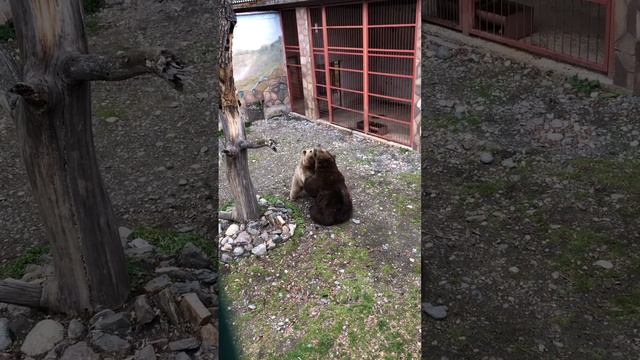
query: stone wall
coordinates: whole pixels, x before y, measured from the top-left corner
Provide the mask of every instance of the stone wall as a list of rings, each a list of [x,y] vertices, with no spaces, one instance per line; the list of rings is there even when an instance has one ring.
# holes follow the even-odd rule
[[[309,35],[310,33],[310,27],[308,21],[307,8],[296,8],[296,15],[300,52],[300,59],[302,67],[302,72],[303,90],[305,101],[305,116],[311,119],[318,119],[319,116],[315,99],[315,91],[313,79],[312,46]]]

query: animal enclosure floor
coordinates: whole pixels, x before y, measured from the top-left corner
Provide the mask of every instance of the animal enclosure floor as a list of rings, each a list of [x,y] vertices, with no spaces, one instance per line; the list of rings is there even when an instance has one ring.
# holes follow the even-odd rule
[[[250,150],[249,157],[252,180],[259,195],[288,198],[291,178],[303,149],[321,144],[335,154],[338,166],[344,175],[354,201],[354,221],[332,227],[314,226],[307,215],[311,201],[307,196],[296,201],[305,219],[305,231],[302,236],[268,252],[265,258],[244,258],[221,269],[224,292],[228,294],[234,316],[233,321],[245,358],[286,359],[362,359],[417,359],[420,346],[419,296],[420,262],[420,159],[417,153],[355,136],[331,126],[285,117],[253,123],[249,130],[249,139],[272,138],[279,142],[278,153],[267,148]],[[231,199],[222,158],[220,168],[220,204],[228,204]]]
[[[639,182],[640,98],[614,94],[585,81],[564,77],[462,45],[446,48],[430,42],[424,47],[425,75],[423,100],[427,105],[423,121],[424,192],[426,197],[423,210],[423,301],[449,307],[446,319],[438,321],[424,313],[422,341],[425,359],[636,359],[640,350],[640,192]]]

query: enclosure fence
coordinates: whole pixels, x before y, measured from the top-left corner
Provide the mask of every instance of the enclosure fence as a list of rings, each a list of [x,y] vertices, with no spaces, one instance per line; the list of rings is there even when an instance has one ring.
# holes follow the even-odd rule
[[[409,146],[413,146],[414,130],[412,124],[414,117],[414,105],[417,41],[420,28],[420,1],[412,0],[375,1],[353,4],[310,8],[308,12],[311,34],[313,78],[315,89],[315,97],[321,118],[340,126]]]
[[[558,60],[603,72],[607,72],[609,68],[611,39],[612,15],[612,0],[425,0],[425,13],[427,21],[535,53]]]
[[[303,115],[305,114],[304,95],[302,76],[302,69],[300,49],[297,26],[296,14],[295,10],[285,10],[281,12],[281,17],[284,47],[285,52],[289,97],[291,105],[291,110],[296,113]]]

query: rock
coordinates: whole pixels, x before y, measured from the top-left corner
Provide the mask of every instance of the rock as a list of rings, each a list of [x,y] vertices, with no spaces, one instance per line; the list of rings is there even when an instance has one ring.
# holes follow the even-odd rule
[[[44,354],[53,349],[55,345],[62,341],[64,337],[64,327],[58,322],[50,319],[46,319],[37,323],[33,329],[29,332],[22,345],[21,350],[24,354],[33,357]]]
[[[515,266],[508,268],[509,272],[516,274],[520,272],[519,268]]]
[[[184,351],[195,350],[200,347],[200,341],[194,337],[189,337],[191,338],[187,338],[171,342],[168,345],[170,350],[175,352]]]
[[[180,181],[179,179],[179,185],[182,186],[186,186],[188,183],[189,182],[185,179],[181,179]]]
[[[180,321],[176,307],[173,294],[170,289],[163,289],[157,296],[157,303],[162,311],[166,314],[170,321],[174,325],[179,325]]]
[[[15,339],[22,339],[26,336],[33,325],[33,320],[21,315],[17,315],[19,316],[14,317],[10,320],[8,325],[10,330],[13,334]]]
[[[448,59],[451,55],[449,48],[443,46],[439,46],[436,51],[435,56],[440,59],[443,60],[444,60]]]
[[[352,222],[355,224],[360,224],[361,222],[361,220],[357,219],[354,218],[353,220],[352,218]]]
[[[561,141],[564,137],[562,134],[556,133],[547,133],[547,139],[551,141]]]
[[[217,281],[218,275],[216,272],[206,269],[199,269],[194,272],[195,275],[197,280],[206,285],[214,284]]]
[[[189,282],[181,282],[173,284],[170,288],[175,297],[180,296],[186,293],[193,292],[199,292],[201,291],[201,287],[198,281],[193,281]]]
[[[167,275],[162,275],[160,276],[155,278],[151,280],[144,285],[144,288],[145,292],[150,293],[155,293],[170,285],[171,284],[171,280],[169,276]]]
[[[120,238],[126,241],[130,240],[133,235],[133,231],[126,227],[119,227],[119,232]]]
[[[231,243],[228,243],[224,244],[221,248],[222,251],[227,252],[231,252],[233,249],[233,245],[229,244]]]
[[[135,360],[156,360],[156,354],[153,345],[148,345],[135,352]]]
[[[3,352],[7,349],[12,345],[12,340],[10,334],[9,324],[9,320],[5,318],[1,318],[0,321],[0,353]]]
[[[179,352],[181,353],[176,354],[174,358],[174,360],[191,360],[191,358],[188,354],[184,352]]]
[[[265,120],[268,120],[272,118],[284,116],[288,114],[289,112],[286,106],[282,105],[277,105],[279,106],[271,106],[264,109],[264,116]]]
[[[125,254],[127,257],[139,259],[145,259],[151,257],[154,253],[155,249],[152,245],[147,247],[139,248],[129,248],[125,250]]]
[[[230,255],[226,253],[222,253],[220,256],[220,261],[223,263],[230,263],[233,259]]]
[[[422,306],[422,310],[427,314],[433,318],[437,320],[441,320],[447,317],[447,307],[442,305],[438,306],[434,306],[430,303],[423,303]]]
[[[128,341],[123,339],[118,336],[105,333],[101,332],[95,332],[91,338],[91,343],[103,352],[112,353],[124,354],[128,353],[131,347]]]
[[[149,305],[148,300],[146,295],[141,295],[136,298],[134,305],[134,309],[137,321],[140,325],[144,325],[149,323],[154,320],[156,314],[151,306]]]
[[[267,247],[266,244],[260,244],[251,250],[253,254],[257,256],[261,256],[265,255],[267,251]]]
[[[7,313],[8,313],[10,318],[16,317],[19,316],[24,316],[28,318],[32,316],[34,312],[33,309],[28,307],[10,304],[8,304],[6,308]]]
[[[196,269],[209,268],[212,266],[212,262],[203,251],[192,243],[188,242],[183,248],[179,258],[179,263],[184,267]]]
[[[278,235],[276,235],[273,237],[274,238],[267,241],[271,241],[275,244],[278,244],[286,242],[285,241],[285,240],[282,236]]]
[[[501,164],[503,164],[501,165],[508,168],[512,168],[516,167],[516,164],[512,158],[508,158],[508,159],[503,160]]]
[[[109,123],[114,123],[118,121],[120,119],[117,117],[109,117],[104,120]]]
[[[636,147],[640,146],[640,141],[636,140],[632,141],[630,143],[631,148],[632,147]]]
[[[183,318],[188,319],[195,327],[200,326],[204,324],[210,320],[212,315],[208,309],[203,305],[196,293],[187,293],[181,297],[180,304],[180,308],[182,312]]]
[[[208,350],[219,347],[219,334],[218,330],[215,326],[211,324],[207,324],[200,329],[200,333],[202,341],[202,345],[205,350]]]
[[[233,249],[233,254],[238,257],[244,254],[244,248],[240,246]]]
[[[593,265],[596,266],[606,269],[612,269],[613,267],[613,265],[611,261],[605,260],[599,260],[595,262],[594,261]]]
[[[60,360],[80,360],[78,359],[87,360],[100,360],[100,356],[91,349],[86,342],[82,341],[68,347],[64,352]]]
[[[144,248],[153,247],[150,243],[145,240],[140,238],[137,238],[130,242],[130,244],[131,246],[137,248]]]
[[[247,231],[242,231],[244,232],[240,232],[236,238],[234,243],[240,245],[244,245],[248,244],[252,242],[252,239],[250,235]]]
[[[480,155],[480,161],[485,164],[490,164],[494,161],[494,157],[491,153],[487,152],[481,152]]]
[[[556,280],[560,277],[560,273],[556,271],[553,271],[551,275],[554,280]]]
[[[68,336],[71,340],[76,340],[84,336],[86,329],[85,325],[78,319],[74,319],[70,321],[67,332]]]
[[[486,220],[486,215],[481,214],[479,215],[473,215],[466,218],[466,221],[471,222],[481,222]]]
[[[273,249],[277,246],[275,242],[272,240],[268,240],[266,244],[267,245],[267,249],[269,250]]]
[[[231,224],[227,229],[225,233],[226,236],[232,236],[234,235],[240,230],[239,225],[235,224]]]
[[[128,313],[124,312],[119,312],[121,313],[116,313],[107,315],[98,320],[94,325],[95,329],[112,334],[116,334],[125,335],[130,329],[131,325],[128,317]]]
[[[159,267],[155,269],[155,273],[159,275],[167,275],[171,278],[183,279],[187,279],[191,276],[190,272],[184,270],[180,268],[173,266],[167,266],[163,267]]]

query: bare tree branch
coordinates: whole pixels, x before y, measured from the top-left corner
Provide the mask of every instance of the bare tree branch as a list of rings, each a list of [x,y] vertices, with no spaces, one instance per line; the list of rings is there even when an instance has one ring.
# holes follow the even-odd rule
[[[233,144],[229,143],[221,152],[227,156],[232,157],[237,156],[239,152],[248,149],[256,149],[264,147],[269,147],[275,152],[277,152],[277,142],[272,139],[264,139],[253,141],[242,139],[237,142],[237,144]]]
[[[95,80],[118,81],[127,79],[146,74],[153,74],[169,82],[176,90],[181,91],[185,81],[189,81],[190,68],[186,68],[178,57],[164,49],[156,49],[126,53],[121,55],[109,56],[86,54],[69,56],[66,60],[64,67],[65,77],[70,81],[90,81]]]

